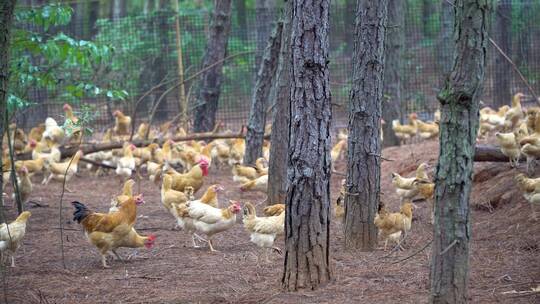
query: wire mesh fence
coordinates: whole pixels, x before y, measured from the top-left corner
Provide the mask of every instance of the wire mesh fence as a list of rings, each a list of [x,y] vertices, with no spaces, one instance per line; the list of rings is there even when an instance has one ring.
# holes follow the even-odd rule
[[[114,54],[109,62],[94,67],[95,82],[104,87],[113,84],[128,91],[129,96],[124,102],[112,101],[107,98],[83,98],[74,102],[89,105],[97,112],[94,122],[96,129],[102,130],[112,125],[114,110],[119,109],[127,114],[132,112],[134,103],[148,92],[137,109],[137,117],[146,121],[153,106],[163,94],[168,92],[155,115],[157,121],[169,120],[177,115],[181,108],[179,90],[176,86],[179,76],[178,61],[180,55],[183,65],[183,77],[188,79],[200,70],[205,48],[211,13],[208,9],[185,9],[181,6],[178,14],[170,7],[148,12],[136,12],[125,17],[115,16],[90,20],[74,15],[70,24],[55,30],[67,32],[75,38],[89,40],[113,46]],[[402,98],[401,103],[403,113],[417,112],[422,119],[430,119],[438,106],[436,96],[444,81],[445,58],[452,58],[452,7],[448,10],[449,1],[419,1],[409,0],[404,2],[404,41],[401,59]],[[532,0],[518,1],[499,1],[495,8],[490,34],[496,44],[507,53],[514,63],[509,63],[490,42],[484,90],[481,99],[487,106],[500,104],[501,96],[509,103],[511,94],[518,92],[528,93],[527,88],[513,68],[519,69],[536,92],[540,89],[540,2]],[[233,57],[225,62],[217,118],[232,126],[243,124],[248,117],[256,67],[256,58],[260,51],[260,38],[257,33],[263,31],[257,15],[262,11],[247,7],[244,17],[233,11],[227,55]],[[347,103],[352,80],[352,53],[354,46],[354,8],[340,3],[331,7],[330,66],[332,101],[335,106],[333,117],[336,126],[345,126],[347,118]],[[49,94],[45,89],[30,91],[30,99],[37,104],[18,117],[20,125],[28,127],[44,121],[47,116],[58,117],[62,114],[62,104],[73,101]],[[186,82],[186,95],[188,99],[188,114],[192,113],[197,104],[198,76]],[[281,14],[277,9],[267,15],[276,17]],[[389,22],[388,28],[400,26]],[[151,91],[156,85],[165,83],[160,87]],[[179,28],[175,25],[178,17]],[[101,1],[90,1],[97,4]]]

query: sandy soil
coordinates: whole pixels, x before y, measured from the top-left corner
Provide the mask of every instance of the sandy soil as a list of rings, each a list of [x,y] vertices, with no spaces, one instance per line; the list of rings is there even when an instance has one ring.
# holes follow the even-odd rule
[[[285,294],[280,288],[280,278],[283,266],[283,257],[273,253],[270,264],[256,257],[261,252],[251,243],[241,224],[241,215],[233,229],[217,235],[214,244],[219,253],[209,253],[205,247],[197,249],[191,247],[191,240],[183,232],[170,230],[174,224],[172,216],[161,206],[158,187],[146,180],[141,182],[139,191],[144,193],[147,203],[140,208],[136,228],[142,234],[154,233],[158,237],[156,245],[152,250],[140,249],[138,255],[124,265],[119,261],[112,261],[112,269],[102,269],[98,253],[86,240],[78,224],[71,221],[72,208],[69,203],[76,199],[99,211],[107,210],[112,196],[120,191],[119,182],[112,177],[93,178],[84,172],[69,185],[76,193],[65,193],[63,207],[65,269],[62,264],[59,223],[61,184],[53,183],[46,187],[39,184],[40,177],[34,177],[35,189],[31,198],[45,207],[28,206],[32,213],[23,247],[18,251],[15,268],[7,267],[5,292],[9,303],[360,303],[426,303],[429,291],[429,266],[431,247],[403,262],[393,263],[417,251],[431,240],[432,227],[429,223],[429,208],[425,202],[418,202],[406,250],[389,257],[381,250],[363,253],[343,251],[343,232],[340,222],[332,222],[331,258],[334,280],[319,290]],[[508,164],[495,164],[485,163],[476,165],[472,220],[473,238],[471,246],[469,295],[472,303],[538,303],[540,296],[518,296],[503,292],[526,290],[540,284],[540,223],[529,218],[530,207],[515,189],[513,178],[515,173]],[[394,160],[383,162],[382,183],[382,200],[394,211],[400,205],[390,184],[390,172],[410,175],[419,163],[427,162],[435,167],[438,143],[429,142],[384,150],[384,157]],[[234,199],[241,201],[261,202],[265,195],[251,193],[242,195],[232,181],[230,170],[212,171],[204,186],[221,183],[227,189],[219,200]],[[336,175],[332,177],[332,199],[336,198],[341,177]],[[126,256],[134,251],[130,249],[120,249],[121,255]],[[336,166],[342,173],[345,165],[342,161]],[[9,219],[16,215],[12,207],[8,212]],[[276,245],[283,247],[282,238]]]

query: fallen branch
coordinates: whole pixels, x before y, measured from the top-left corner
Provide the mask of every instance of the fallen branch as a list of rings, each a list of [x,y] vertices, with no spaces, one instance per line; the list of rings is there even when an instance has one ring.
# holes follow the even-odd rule
[[[391,264],[395,264],[400,263],[407,260],[412,257],[418,254],[428,247],[433,241],[434,240],[430,240],[426,245],[412,254],[408,256],[407,257],[391,263]]]
[[[84,154],[88,154],[113,149],[118,149],[123,148],[124,142],[115,142],[111,143],[98,144],[100,143],[81,145],[80,147],[74,146],[67,146],[59,147],[63,158],[72,157],[78,149],[82,150]],[[245,134],[238,133],[216,134],[200,133],[202,134],[193,134],[191,135],[172,138],[173,141],[178,142],[194,140],[198,141],[201,140],[227,139],[236,138],[245,138]],[[157,143],[161,145],[165,142],[166,139],[157,139],[153,140],[136,140],[131,143],[138,147],[146,146],[152,143]],[[31,153],[22,153],[17,155],[17,160],[26,160],[31,159]],[[268,139],[269,135],[264,138]]]

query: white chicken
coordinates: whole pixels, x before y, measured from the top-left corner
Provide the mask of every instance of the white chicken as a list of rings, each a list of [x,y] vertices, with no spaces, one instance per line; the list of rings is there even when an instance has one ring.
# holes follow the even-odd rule
[[[281,253],[281,249],[274,246],[274,242],[277,236],[284,233],[285,212],[281,212],[279,215],[266,217],[257,217],[255,207],[250,203],[246,201],[243,213],[243,221],[245,229],[250,233],[250,241],[260,247],[268,249],[273,249],[279,253]],[[266,259],[268,263],[268,250],[266,250]]]
[[[229,201],[230,205],[226,208],[219,209],[203,203],[195,201],[190,201],[178,210],[178,223],[181,228],[192,235],[192,238],[194,247],[198,247],[195,243],[195,236],[208,243],[210,251],[216,251],[213,247],[211,236],[229,229],[236,223],[236,215],[242,209],[239,203],[235,201]],[[208,239],[206,240],[194,234],[196,232],[206,235]]]
[[[132,171],[136,169],[136,164],[135,160],[133,156],[133,151],[134,151],[136,147],[132,144],[124,148],[124,156],[119,159],[117,163],[116,172],[116,174],[124,179],[127,179],[131,177]]]
[[[45,130],[43,133],[42,137],[46,139],[49,139],[58,144],[62,144],[63,141],[65,136],[64,130],[60,127],[59,127],[57,122],[52,118],[48,117],[45,122]]]

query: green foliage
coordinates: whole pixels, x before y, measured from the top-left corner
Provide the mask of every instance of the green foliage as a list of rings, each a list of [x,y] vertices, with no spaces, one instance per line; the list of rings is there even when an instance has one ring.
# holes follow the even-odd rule
[[[91,41],[79,40],[74,39],[56,29],[57,26],[69,24],[71,18],[72,10],[69,6],[54,4],[38,8],[17,10],[15,17],[15,27],[12,38],[10,68],[10,91],[8,97],[8,104],[10,113],[34,104],[27,100],[27,93],[30,89],[37,88],[47,89],[51,96],[61,96],[70,101],[76,103],[82,98],[96,96],[105,96],[111,99],[122,100],[128,96],[126,90],[120,90],[113,86],[99,86],[94,82],[95,68],[108,62],[115,50],[109,46],[98,44]]]
[[[93,129],[89,127],[94,119],[98,114],[95,110],[93,106],[86,104],[82,104],[80,111],[74,111],[74,113],[77,117],[79,119],[75,122],[70,119],[66,117],[64,123],[62,127],[69,138],[73,133],[83,130],[83,135],[90,135],[93,133]]]

